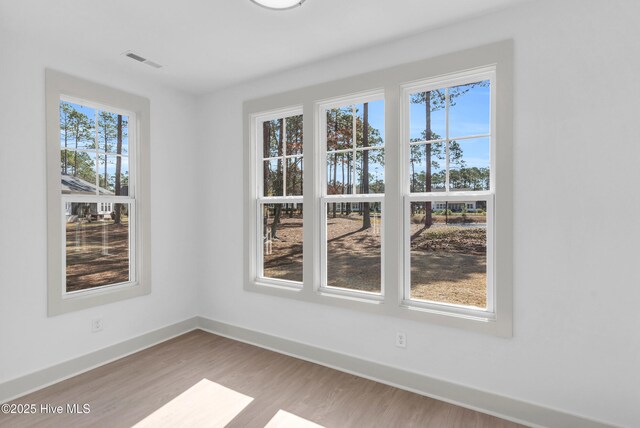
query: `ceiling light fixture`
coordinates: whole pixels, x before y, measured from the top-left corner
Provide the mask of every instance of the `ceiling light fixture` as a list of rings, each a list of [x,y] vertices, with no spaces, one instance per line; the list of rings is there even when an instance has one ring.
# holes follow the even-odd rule
[[[253,2],[261,6],[269,9],[282,10],[290,9],[301,5],[306,0],[250,0]]]

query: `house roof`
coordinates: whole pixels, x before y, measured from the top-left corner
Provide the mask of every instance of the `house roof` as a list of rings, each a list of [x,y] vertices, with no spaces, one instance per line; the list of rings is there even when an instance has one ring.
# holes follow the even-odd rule
[[[95,195],[97,190],[100,195],[114,195],[114,193],[105,189],[99,188],[96,187],[95,183],[91,183],[80,178],[76,176],[66,175],[68,174],[61,174],[61,180],[62,194],[86,194]]]

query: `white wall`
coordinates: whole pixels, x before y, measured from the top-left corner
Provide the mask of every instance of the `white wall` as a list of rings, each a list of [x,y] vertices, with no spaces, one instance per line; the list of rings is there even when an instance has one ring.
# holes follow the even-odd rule
[[[201,151],[200,180],[214,183],[201,209],[209,214],[202,222],[202,279],[199,314],[221,321],[284,337],[591,418],[627,426],[640,426],[640,369],[640,316],[637,308],[640,297],[638,258],[640,197],[637,191],[640,180],[640,30],[636,22],[640,12],[640,1],[565,0],[532,2],[513,9],[324,61],[210,94],[199,100]],[[515,223],[514,338],[503,339],[442,327],[371,315],[242,291],[242,200],[243,196],[242,101],[376,69],[446,53],[506,38],[515,39],[514,147]],[[394,331],[407,332],[408,349],[394,348]],[[606,208],[599,202],[604,196],[615,203]]]
[[[193,162],[197,158],[194,115],[195,99],[172,90],[164,89],[110,70],[108,64],[92,64],[66,54],[63,47],[46,46],[46,41],[39,40],[37,44],[18,39],[12,34],[0,33],[0,198],[3,202],[0,211],[0,383],[194,316],[197,280],[195,260],[197,230],[188,213],[196,198],[195,177]],[[148,97],[151,101],[152,227],[152,291],[150,295],[96,308],[48,318],[46,314],[46,241],[44,67],[49,67]],[[104,317],[104,332],[91,333],[91,317]]]
[[[640,316],[636,306],[640,298],[637,244],[640,240],[638,184],[640,151],[640,32],[636,22],[640,12],[638,1],[551,0],[530,3],[513,9],[233,87],[198,99],[116,72],[106,64],[88,63],[58,48],[21,40],[0,32],[0,232],[0,383],[198,314],[215,319],[573,413],[626,426],[640,426],[640,369]],[[507,340],[451,329],[244,292],[242,288],[242,104],[244,100],[504,39],[515,39],[515,230],[514,337]],[[152,183],[153,289],[151,295],[53,318],[46,318],[46,276],[44,138],[44,66],[60,70],[149,97],[152,110]],[[394,332],[400,330],[408,334],[407,350],[394,348]],[[90,319],[103,315],[106,331],[90,334]],[[200,208],[204,216],[193,216],[192,207]],[[615,201],[604,209],[599,200]]]

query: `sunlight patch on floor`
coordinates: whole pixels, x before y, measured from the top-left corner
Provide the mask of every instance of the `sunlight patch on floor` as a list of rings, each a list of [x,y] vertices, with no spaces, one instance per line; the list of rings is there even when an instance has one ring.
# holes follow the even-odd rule
[[[204,379],[199,382],[144,419],[133,427],[138,428],[146,428],[207,427],[214,428],[223,427],[236,417],[247,406],[252,402],[253,398],[240,393],[211,381]]]
[[[323,428],[322,426],[290,413],[283,410],[279,410],[264,428]]]

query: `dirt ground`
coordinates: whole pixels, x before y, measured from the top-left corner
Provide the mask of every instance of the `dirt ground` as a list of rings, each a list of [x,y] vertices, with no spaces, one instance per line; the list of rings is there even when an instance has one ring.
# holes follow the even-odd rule
[[[302,263],[302,253],[303,255],[302,240],[303,233],[302,226],[303,224],[301,215],[295,215],[292,219],[284,214],[277,229],[276,237],[271,240],[271,251],[268,250],[268,244],[266,244],[263,250],[264,254],[264,266],[263,268],[265,277],[303,282]]]
[[[486,308],[486,228],[478,225],[469,225],[465,226],[449,225],[437,221],[428,229],[419,224],[411,224],[411,297],[416,299]]]
[[[411,297],[415,299],[482,307],[486,307],[486,230],[481,224],[447,225],[436,216],[434,225],[427,229],[419,224],[411,224]],[[328,218],[328,261],[328,285],[354,290],[380,292],[381,266],[381,253],[379,228],[375,227],[362,231],[362,218],[358,215]],[[302,221],[300,217],[288,218],[283,217],[276,236],[272,241],[272,254],[265,254],[264,273],[265,277],[302,281]]]
[[[415,299],[482,307],[486,306],[486,232],[483,227],[457,226],[446,226],[436,218],[435,224],[427,230],[420,224],[411,224],[411,297]],[[115,225],[112,221],[85,223],[68,223],[67,228],[67,292],[129,281],[128,225],[125,218],[123,224]],[[358,215],[328,218],[328,279],[328,285],[347,289],[374,292],[380,292],[381,274],[381,238],[377,219],[373,219],[374,227],[362,231],[362,218]],[[276,237],[272,242],[271,254],[265,254],[264,276],[302,282],[302,219],[298,215],[291,218],[283,215]],[[103,250],[103,244],[107,245],[107,255]]]
[[[66,275],[68,292],[129,281],[129,263],[128,222],[125,216],[121,224],[114,224],[111,220],[103,221],[67,223],[66,229],[67,269]]]

